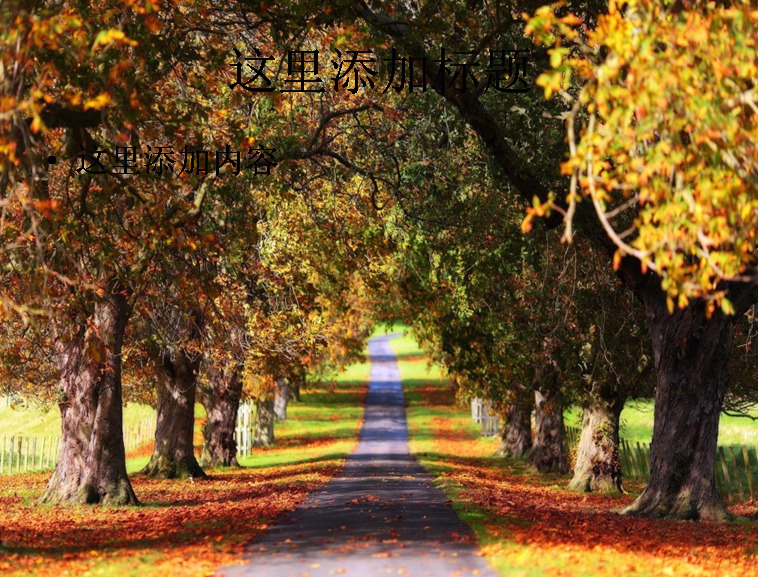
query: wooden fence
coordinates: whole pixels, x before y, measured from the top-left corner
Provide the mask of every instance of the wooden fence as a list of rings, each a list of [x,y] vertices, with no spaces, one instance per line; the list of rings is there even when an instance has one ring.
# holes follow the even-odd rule
[[[472,420],[481,425],[482,436],[494,436],[499,434],[500,430],[500,420],[498,416],[491,413],[491,404],[487,401],[475,397],[471,402]]]
[[[32,437],[20,435],[3,435],[0,439],[0,474],[8,474],[16,472],[22,472],[48,470],[54,467],[58,459],[60,448],[60,436],[42,436]],[[151,415],[136,425],[124,427],[124,436],[125,448],[127,453],[140,447],[154,439],[156,422],[155,415]]]
[[[237,422],[235,432],[235,438],[237,446],[237,456],[247,456],[251,454],[252,450],[253,430],[254,422],[253,418],[254,414],[254,403],[247,401],[240,403],[237,415]]]
[[[578,445],[581,433],[581,430],[577,428],[565,426],[564,429],[564,439],[568,452],[571,452],[571,448],[579,446]]]
[[[716,469],[716,482],[722,494],[727,502],[738,502],[758,497],[758,446],[728,446],[718,446]],[[649,478],[650,462],[650,445],[646,443],[632,443],[622,439],[620,443],[620,456],[623,478],[641,482],[645,482]],[[578,443],[582,430],[573,427],[565,427],[567,447],[575,447]]]

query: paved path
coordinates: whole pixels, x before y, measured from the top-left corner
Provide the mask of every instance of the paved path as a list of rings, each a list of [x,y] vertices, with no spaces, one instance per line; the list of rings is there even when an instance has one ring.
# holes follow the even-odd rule
[[[311,494],[300,507],[266,532],[249,547],[249,565],[222,568],[219,574],[228,576],[283,577],[314,577],[338,575],[369,577],[389,575],[405,577],[431,576],[436,577],[478,575],[482,577],[495,577],[496,573],[476,553],[475,539],[469,528],[458,519],[444,494],[432,485],[430,477],[409,453],[404,399],[395,358],[388,341],[398,335],[387,335],[372,339],[368,345],[372,368],[360,444],[349,458],[343,471],[322,489]]]

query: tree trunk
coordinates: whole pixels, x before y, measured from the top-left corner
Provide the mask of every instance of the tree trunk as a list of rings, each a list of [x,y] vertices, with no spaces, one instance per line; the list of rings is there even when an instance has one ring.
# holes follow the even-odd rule
[[[60,370],[61,398],[59,402],[61,413],[61,442],[59,459],[40,501],[44,503],[66,503],[122,505],[139,505],[126,472],[122,416],[121,351],[129,310],[126,297],[122,294],[110,294],[95,303],[94,312],[80,327],[78,333],[65,342],[60,338],[57,344]]]
[[[253,443],[253,447],[267,447],[273,445],[275,441],[274,434],[274,425],[275,421],[274,410],[274,398],[263,398],[255,400],[256,411],[254,424],[255,426]]]
[[[301,394],[306,385],[307,373],[305,367],[301,366],[297,372],[296,376],[291,380],[290,385],[291,394],[293,400],[297,402],[301,402]]]
[[[152,477],[165,478],[207,477],[195,458],[193,445],[194,427],[194,410],[199,363],[199,359],[191,359],[183,348],[175,345],[162,347],[159,366],[157,420],[154,453],[142,473]]]
[[[531,405],[523,395],[519,395],[516,399],[508,408],[504,425],[501,437],[501,443],[495,455],[503,457],[526,457],[532,446],[531,419]]]
[[[558,393],[548,389],[535,390],[535,412],[536,430],[535,441],[529,459],[532,468],[541,473],[558,473],[562,474],[568,472],[564,441],[563,407]]]
[[[289,379],[281,377],[276,380],[276,388],[274,402],[274,415],[276,420],[283,421],[287,419],[287,408],[290,394]]]
[[[574,469],[574,476],[568,486],[569,490],[580,492],[606,492],[623,491],[621,473],[619,445],[619,420],[625,399],[619,397],[615,391],[609,390],[603,396],[603,387],[595,386],[583,410],[582,429]]]
[[[723,315],[719,309],[707,320],[702,302],[693,303],[685,309],[675,311],[673,315],[667,314],[664,294],[659,290],[640,293],[651,325],[657,380],[653,433],[650,460],[650,477],[647,487],[634,503],[625,509],[625,513],[643,516],[681,519],[722,521],[732,517],[725,507],[715,482],[715,467],[720,413],[728,382],[727,366],[736,317]]]
[[[206,409],[207,421],[203,429],[204,437],[204,445],[201,460],[201,466],[214,466],[236,467],[240,466],[236,458],[237,446],[235,438],[236,420],[242,392],[242,383],[240,366],[235,365],[224,371],[210,371],[208,385],[198,388],[198,396],[200,401]]]

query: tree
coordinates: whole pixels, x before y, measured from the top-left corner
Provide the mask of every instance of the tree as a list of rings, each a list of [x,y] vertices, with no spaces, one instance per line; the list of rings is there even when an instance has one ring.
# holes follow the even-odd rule
[[[260,238],[257,247],[259,259],[254,275],[248,277],[250,299],[246,311],[246,341],[248,346],[245,361],[243,394],[254,399],[256,406],[254,446],[270,446],[275,440],[275,397],[279,382],[296,380],[303,370],[342,366],[363,350],[368,334],[366,283],[377,282],[383,274],[378,266],[385,252],[377,242],[377,231],[369,219],[374,212],[353,197],[338,198],[333,192],[335,184],[318,178],[300,196],[283,198],[274,190],[267,199],[266,216],[259,222]],[[323,203],[335,220],[323,220],[318,211]],[[342,183],[344,191],[352,191],[354,182]],[[367,261],[379,270],[375,272],[365,271]],[[355,209],[356,205],[369,211],[368,216]]]
[[[639,1],[620,6],[610,2],[608,12],[584,30],[573,28],[581,20],[570,14],[559,16],[550,8],[539,9],[529,25],[538,42],[550,45],[552,69],[539,79],[548,95],[568,86],[568,78],[575,78],[580,89],[568,118],[570,156],[562,170],[572,178],[565,211],[568,238],[581,208],[579,200],[587,196],[598,221],[615,248],[614,267],[643,304],[650,323],[657,378],[654,431],[651,447],[651,474],[647,488],[626,512],[646,516],[717,520],[729,518],[715,484],[714,470],[719,417],[729,381],[728,360],[735,322],[758,298],[755,280],[756,159],[754,153],[758,113],[753,96],[758,18],[747,2],[736,1],[717,4]]]
[[[628,290],[604,267],[603,256],[580,240],[575,245],[584,264],[583,273],[576,283],[572,297],[575,303],[576,314],[573,319],[578,333],[578,360],[573,371],[579,394],[578,399],[582,406],[582,429],[574,465],[574,476],[568,488],[578,491],[600,491],[609,492],[622,490],[619,437],[619,418],[628,397],[648,397],[652,395],[654,384],[650,345],[646,337],[644,312]]]
[[[514,399],[506,406],[500,444],[495,454],[502,457],[527,457],[532,447],[532,437],[531,422],[532,404],[525,394],[517,389],[514,393]]]
[[[0,143],[0,192],[4,214],[1,225],[3,274],[1,300],[3,317],[15,315],[52,343],[59,381],[59,403],[62,413],[62,453],[44,496],[45,501],[136,504],[125,469],[121,411],[121,353],[128,318],[156,270],[203,241],[195,222],[203,207],[208,186],[219,174],[181,177],[171,171],[147,170],[146,179],[100,169],[101,164],[119,163],[116,147],[122,148],[121,160],[127,165],[144,143],[194,141],[194,130],[214,134],[228,126],[201,89],[216,89],[226,74],[206,74],[204,86],[197,88],[201,62],[221,65],[219,54],[191,31],[208,19],[207,7],[175,6],[159,19],[154,5],[125,7],[116,1],[87,6],[86,17],[78,11],[86,6],[12,2],[3,4],[0,22],[0,98],[4,103]],[[186,121],[190,113],[200,120],[190,127]]]
[[[243,366],[234,361],[230,361],[224,369],[210,369],[207,373],[206,382],[198,387],[198,399],[206,410],[207,420],[203,430],[204,442],[200,464],[204,467],[211,466],[235,467],[239,466],[236,456],[237,448],[235,437],[236,419],[242,393],[242,374]]]
[[[236,459],[237,447],[235,436],[237,415],[243,392],[243,373],[248,346],[246,336],[246,314],[244,304],[247,298],[243,286],[220,274],[214,279],[218,286],[219,291],[214,291],[216,308],[224,313],[222,319],[217,315],[211,316],[204,335],[205,346],[197,392],[198,399],[205,409],[207,418],[203,431],[204,442],[201,462],[201,466],[240,466]],[[257,262],[254,256],[247,262]]]
[[[202,312],[195,310],[186,314],[170,303],[164,309],[156,327],[158,336],[152,344],[152,363],[156,370],[157,392],[157,416],[154,448],[151,459],[141,472],[152,477],[166,478],[207,477],[197,461],[194,452],[195,405],[198,376],[202,355],[197,347],[204,322]]]
[[[123,335],[129,311],[126,296],[115,288],[95,304],[91,316],[81,319],[78,329],[68,342],[58,336],[57,341],[61,383],[60,400],[62,437],[60,457],[40,502],[52,503],[64,502],[116,504],[139,504],[126,474],[124,441],[121,426],[121,352]]]
[[[276,379],[275,388],[276,386],[274,401],[274,416],[277,421],[283,421],[287,419],[287,410],[290,394],[289,377],[283,377]]]
[[[535,389],[535,418],[536,424],[535,439],[528,458],[532,468],[541,473],[558,473],[563,474],[568,472],[569,467],[565,450],[563,413],[564,405],[554,383],[541,381],[540,385],[547,384],[545,386]],[[540,374],[541,379],[547,378]]]

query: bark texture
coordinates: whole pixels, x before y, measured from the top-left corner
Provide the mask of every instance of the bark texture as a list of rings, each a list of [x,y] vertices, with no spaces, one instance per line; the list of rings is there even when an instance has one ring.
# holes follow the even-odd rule
[[[199,355],[192,359],[184,348],[176,345],[162,346],[159,362],[158,397],[157,418],[154,453],[142,473],[152,477],[165,478],[207,477],[195,458],[193,445],[194,427],[194,411],[199,363]]]
[[[59,402],[61,413],[61,442],[59,459],[40,501],[44,503],[66,503],[124,505],[139,505],[126,472],[122,416],[121,351],[129,310],[126,296],[114,292],[95,302],[93,314],[85,322],[81,322],[78,331],[69,339],[58,339],[57,346],[60,371],[61,398]]]
[[[306,386],[307,374],[305,368],[301,366],[297,372],[290,378],[290,388],[292,399],[297,402],[301,402],[301,393]]]
[[[237,414],[240,402],[242,390],[241,368],[236,364],[222,371],[210,371],[208,377],[208,383],[198,388],[198,396],[207,413],[207,421],[203,429],[204,437],[204,443],[201,461],[202,466],[215,466],[238,467],[239,463],[236,458],[237,448],[235,433]]]
[[[530,465],[539,473],[554,473],[565,474],[568,470],[564,439],[563,407],[559,394],[549,389],[535,390],[535,417],[536,431],[534,443],[529,458]]]
[[[501,442],[496,454],[502,457],[523,457],[527,456],[532,447],[531,412],[533,407],[524,396],[520,395],[508,408],[501,436]]]
[[[274,412],[274,398],[268,398],[256,399],[255,403],[256,409],[254,424],[254,430],[253,447],[266,447],[271,446],[275,443],[274,432],[275,417]]]
[[[583,409],[582,429],[574,469],[574,476],[568,487],[571,491],[584,492],[608,492],[623,491],[619,447],[619,420],[624,403],[624,399],[614,398],[612,390],[602,397],[599,387],[595,387]]]
[[[644,516],[696,520],[724,521],[732,517],[725,507],[715,481],[715,463],[717,447],[719,418],[728,382],[727,366],[736,317],[728,317],[717,311],[707,320],[703,303],[696,303],[671,315],[667,312],[664,298],[658,293],[645,293],[643,301],[650,321],[657,378],[654,427],[650,454],[650,477],[647,487],[635,502],[625,509],[624,513]]]
[[[283,421],[287,419],[287,410],[290,394],[289,380],[281,376],[276,382],[276,388],[274,400],[274,415],[276,420]]]

